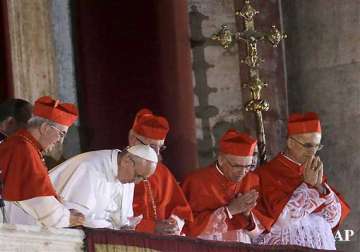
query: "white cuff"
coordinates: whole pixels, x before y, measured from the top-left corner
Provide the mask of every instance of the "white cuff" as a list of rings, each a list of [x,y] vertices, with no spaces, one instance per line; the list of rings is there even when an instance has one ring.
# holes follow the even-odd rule
[[[18,202],[22,209],[34,218],[38,222],[45,226],[50,227],[65,227],[69,226],[69,222],[70,214],[69,210],[64,207],[55,197],[51,196],[43,196],[37,197],[27,200],[19,201]]]
[[[232,219],[233,217],[233,215],[231,214],[229,209],[227,208],[229,207],[224,207],[229,219]]]
[[[173,214],[169,217],[175,219],[177,223],[179,230],[179,236],[180,234],[182,229],[185,223],[185,221],[181,219],[177,216]]]

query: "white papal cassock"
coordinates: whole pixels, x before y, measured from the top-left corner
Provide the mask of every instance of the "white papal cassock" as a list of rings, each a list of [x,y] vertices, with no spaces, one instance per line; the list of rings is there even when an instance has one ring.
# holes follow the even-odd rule
[[[85,215],[85,226],[100,228],[111,228],[118,229],[124,226],[130,225],[129,221],[133,215],[132,201],[133,202],[134,183],[123,184],[117,179],[118,169],[118,162],[117,162],[119,150],[102,150],[100,151],[94,151],[81,154],[74,157],[57,166],[50,171],[49,175],[54,186],[59,195],[63,198],[65,206],[69,209],[75,209]]]
[[[70,225],[69,220],[70,214],[69,210],[64,207],[55,197],[51,196],[43,196],[21,201],[5,201],[5,205],[6,219],[7,223],[12,224],[35,225],[40,225],[50,227],[67,227]]]

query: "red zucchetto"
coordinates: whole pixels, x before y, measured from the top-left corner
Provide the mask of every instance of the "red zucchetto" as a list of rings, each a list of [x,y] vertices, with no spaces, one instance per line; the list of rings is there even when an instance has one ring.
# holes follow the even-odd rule
[[[219,147],[220,152],[225,154],[229,154],[239,156],[252,156],[257,142],[254,138],[250,137],[248,134],[239,132],[234,129],[229,129],[222,137],[220,140]]]
[[[36,116],[42,117],[62,125],[68,126],[68,127],[72,125],[77,118],[78,117],[78,113],[77,109],[75,105],[70,103],[62,103],[58,100],[55,100],[49,96],[44,96],[37,99],[33,108],[33,114]]]
[[[317,132],[321,133],[321,127],[319,118],[317,114],[313,112],[308,112],[304,114],[294,113],[289,116],[288,125],[288,135],[302,134],[307,133],[312,133]]]
[[[166,118],[159,116],[154,115],[149,109],[141,109],[136,115],[133,125],[132,129],[133,129],[135,133],[145,137],[158,140],[162,140],[165,139],[169,130],[169,124]]]

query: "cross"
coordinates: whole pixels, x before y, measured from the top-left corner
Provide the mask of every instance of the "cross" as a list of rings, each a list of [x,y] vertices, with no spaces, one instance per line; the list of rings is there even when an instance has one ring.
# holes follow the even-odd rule
[[[255,29],[254,17],[260,13],[250,4],[250,0],[245,0],[243,8],[235,12],[235,17],[240,17],[244,19],[244,31],[234,33],[226,24],[222,25],[220,30],[212,36],[212,40],[216,41],[225,49],[232,47],[237,42],[245,42],[247,55],[241,62],[242,63],[247,65],[249,69],[249,74],[250,78],[249,83],[244,83],[242,88],[250,88],[251,98],[245,105],[245,110],[255,113],[257,128],[258,147],[259,149],[260,163],[264,163],[267,159],[266,152],[266,141],[263,121],[262,112],[268,111],[270,107],[269,103],[261,97],[261,92],[264,87],[267,87],[268,84],[260,78],[259,69],[259,65],[265,61],[258,55],[257,44],[261,41],[268,41],[273,47],[277,47],[281,40],[287,38],[286,34],[281,33],[274,24],[269,32],[262,32]]]

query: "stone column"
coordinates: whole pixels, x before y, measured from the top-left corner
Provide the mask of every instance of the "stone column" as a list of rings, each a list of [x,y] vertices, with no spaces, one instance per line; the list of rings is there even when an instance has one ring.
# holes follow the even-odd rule
[[[360,145],[360,31],[360,1],[342,0],[315,0],[311,1],[295,0],[283,0],[284,20],[285,28],[289,38],[286,42],[289,100],[289,111],[314,111],[319,113],[322,123],[324,149],[321,151],[320,155],[324,163],[325,172],[330,182],[345,198],[352,209],[350,216],[340,230],[343,240],[347,228],[355,231],[355,235],[350,238],[350,242],[338,242],[338,249],[345,251],[359,251],[360,245],[359,237],[360,219],[360,202],[358,198],[360,187],[360,171],[359,167],[360,159],[359,151]]]
[[[75,76],[74,55],[74,51],[71,32],[72,30],[70,6],[70,0],[51,0],[51,14],[52,30],[55,52],[55,76],[57,84],[58,97],[62,100],[78,105],[76,80]],[[74,126],[69,129],[67,136],[64,141],[63,150],[63,155],[66,159],[80,153],[79,121],[78,119]]]
[[[51,19],[49,11],[51,6],[49,0],[7,0],[8,23],[9,28],[13,86],[14,88],[14,97],[26,99],[32,102],[41,95],[48,95],[57,96],[58,94],[54,63],[54,49],[52,35]]]

